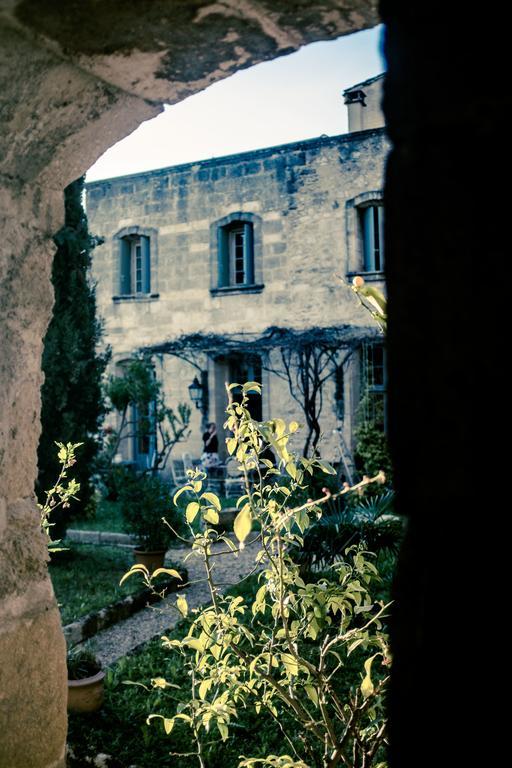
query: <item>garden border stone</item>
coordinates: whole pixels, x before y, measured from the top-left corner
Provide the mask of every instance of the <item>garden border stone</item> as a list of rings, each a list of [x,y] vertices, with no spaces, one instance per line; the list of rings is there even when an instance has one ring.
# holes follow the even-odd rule
[[[66,538],[77,543],[90,544],[108,544],[120,546],[134,546],[136,542],[134,538],[128,534],[122,533],[104,531],[88,530],[68,529],[66,533]]]
[[[92,611],[76,621],[63,627],[63,631],[68,647],[73,646],[90,638],[100,631],[125,619],[149,605],[158,602],[161,598],[160,594],[165,589],[165,595],[177,591],[179,583],[185,583],[188,579],[188,569],[181,567],[176,568],[182,577],[182,582],[174,578],[158,583],[159,593],[155,594],[149,588],[145,588],[139,592],[128,596],[97,611]]]

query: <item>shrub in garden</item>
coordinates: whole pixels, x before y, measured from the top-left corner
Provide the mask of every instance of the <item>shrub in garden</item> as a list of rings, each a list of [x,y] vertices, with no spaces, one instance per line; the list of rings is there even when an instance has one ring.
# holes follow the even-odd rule
[[[169,526],[162,521],[164,517],[174,530],[182,531],[182,520],[173,503],[169,484],[158,474],[148,474],[136,475],[127,471],[120,487],[119,499],[125,524],[126,531],[135,537],[140,548],[150,551],[166,548],[175,535]]]
[[[345,503],[345,499],[337,497],[327,499],[322,516],[311,524],[304,534],[301,546],[296,549],[295,560],[309,570],[314,567],[325,568],[343,557],[348,546],[358,545],[376,554],[384,552],[396,554],[403,534],[403,520],[393,512],[394,491],[388,490],[378,494],[374,494],[362,499],[352,500],[350,504]]]
[[[245,478],[246,492],[239,500],[234,530],[238,545],[209,526],[217,524],[221,505],[215,494],[203,490],[204,473],[191,471],[189,483],[175,494],[174,502],[184,501],[184,515],[193,536],[192,555],[201,559],[213,603],[193,616],[190,628],[184,639],[161,638],[170,653],[182,654],[191,679],[191,697],[172,711],[150,713],[147,722],[160,721],[171,745],[175,729],[188,728],[196,747],[193,754],[201,768],[208,766],[209,744],[219,736],[223,742],[231,738],[240,712],[245,708],[274,717],[282,733],[282,754],[240,758],[239,766],[313,767],[334,768],[338,765],[365,768],[385,766],[386,721],[384,699],[390,661],[384,623],[387,606],[372,599],[372,591],[379,579],[371,554],[353,547],[326,577],[305,583],[293,553],[331,494],[293,506],[289,500],[294,492],[304,488],[315,469],[332,475],[335,471],[321,459],[296,458],[286,447],[296,424],[286,425],[281,418],[259,424],[251,418],[248,408],[248,392],[260,391],[257,383],[244,384],[240,401],[229,405],[226,425],[234,435],[227,440],[228,452],[238,460]],[[219,557],[237,557],[258,522],[259,533],[251,535],[262,543],[255,561],[261,570],[259,588],[253,600],[222,594],[216,579],[215,559]],[[172,700],[172,681],[155,676],[152,687],[169,691]],[[278,467],[261,456],[269,444],[278,459]],[[176,606],[184,617],[189,613],[186,598],[180,594]],[[201,517],[203,530],[193,535],[192,524]],[[356,490],[378,480],[380,476],[361,480]],[[356,681],[345,671],[357,667]],[[338,496],[351,492],[345,487]]]

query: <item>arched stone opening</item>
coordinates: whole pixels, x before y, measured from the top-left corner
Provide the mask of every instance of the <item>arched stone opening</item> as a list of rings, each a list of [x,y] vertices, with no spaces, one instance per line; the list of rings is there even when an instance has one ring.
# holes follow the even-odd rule
[[[53,308],[50,275],[53,251],[52,236],[62,224],[64,186],[85,172],[107,148],[162,110],[163,102],[174,103],[237,70],[290,52],[311,41],[331,38],[377,24],[376,0],[360,0],[359,5],[331,0],[303,3],[238,0],[175,2],[64,2],[23,0],[2,5],[0,20],[1,89],[4,102],[1,127],[4,148],[0,165],[2,206],[0,260],[2,335],[0,398],[0,569],[0,655],[2,674],[0,764],[14,768],[55,768],[64,764],[66,721],[66,685],[65,650],[59,615],[46,570],[45,543],[38,530],[38,517],[33,498],[39,425],[42,340]]]
[[[1,6],[0,31],[2,112],[0,306],[2,314],[0,376],[0,656],[2,676],[0,764],[15,768],[60,768],[64,763],[66,704],[64,646],[59,617],[45,567],[45,549],[33,500],[38,436],[41,344],[51,311],[50,269],[53,250],[51,237],[63,221],[62,189],[87,169],[103,151],[160,110],[162,101],[173,103],[240,68],[287,53],[312,40],[328,39],[378,23],[375,0],[336,0],[255,0],[120,2],[14,0]],[[470,270],[461,269],[471,256],[491,250],[498,261],[505,248],[489,230],[467,193],[483,170],[467,163],[476,146],[491,144],[499,125],[506,85],[494,76],[491,89],[481,60],[479,73],[454,58],[454,41],[461,35],[460,20],[442,4],[403,4],[382,0],[382,15],[388,27],[387,50],[389,70],[385,101],[390,134],[395,146],[389,165],[386,193],[386,267],[390,298],[389,353],[393,453],[402,508],[411,521],[397,586],[401,602],[393,635],[396,658],[391,706],[393,768],[438,764],[441,736],[431,732],[432,717],[424,702],[433,699],[445,671],[430,662],[439,643],[432,617],[439,621],[440,575],[429,545],[432,507],[448,522],[454,511],[469,507],[468,467],[470,388],[459,385],[466,381],[470,347]],[[428,488],[423,472],[436,457],[436,483]],[[440,699],[435,721],[448,718],[448,707]],[[439,203],[439,178],[451,205]],[[457,292],[445,277],[457,274]],[[451,93],[440,92],[440,84],[449,81]]]

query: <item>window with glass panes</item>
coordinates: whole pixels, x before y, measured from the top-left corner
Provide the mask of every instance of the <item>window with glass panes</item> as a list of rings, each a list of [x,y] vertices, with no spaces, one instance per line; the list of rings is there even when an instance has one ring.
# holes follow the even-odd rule
[[[366,420],[375,422],[385,429],[386,421],[386,396],[387,392],[386,359],[385,347],[383,343],[364,343],[362,353],[364,393],[363,401]]]
[[[379,272],[384,270],[384,241],[383,237],[384,229],[384,210],[382,205],[375,204],[364,207],[360,211],[362,232],[363,250],[363,270],[369,272]]]
[[[219,287],[241,287],[254,284],[254,261],[253,226],[251,222],[235,221],[218,229],[219,282]]]
[[[121,239],[121,258],[120,281],[120,295],[146,294],[150,293],[151,287],[150,264],[150,241],[149,237],[141,235],[127,235]]]

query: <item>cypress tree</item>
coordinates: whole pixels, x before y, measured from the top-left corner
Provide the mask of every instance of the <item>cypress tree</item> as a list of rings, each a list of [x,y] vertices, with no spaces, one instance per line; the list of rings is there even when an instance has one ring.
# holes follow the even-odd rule
[[[80,484],[79,501],[72,504],[70,509],[56,512],[53,518],[52,538],[61,538],[70,519],[85,514],[92,497],[91,476],[94,470],[94,460],[99,449],[97,434],[105,411],[101,390],[101,378],[110,357],[110,351],[98,355],[97,347],[102,335],[101,324],[96,316],[95,286],[91,283],[89,272],[92,250],[102,241],[89,233],[87,219],[83,206],[84,178],[80,178],[65,188],[65,223],[54,238],[57,248],[53,264],[52,279],[55,297],[53,315],[45,338],[42,366],[45,378],[41,392],[42,400],[42,431],[38,452],[39,471],[37,485],[37,493],[41,499],[47,490],[54,485],[59,469],[56,442],[84,443],[77,451],[77,462],[73,475]]]

